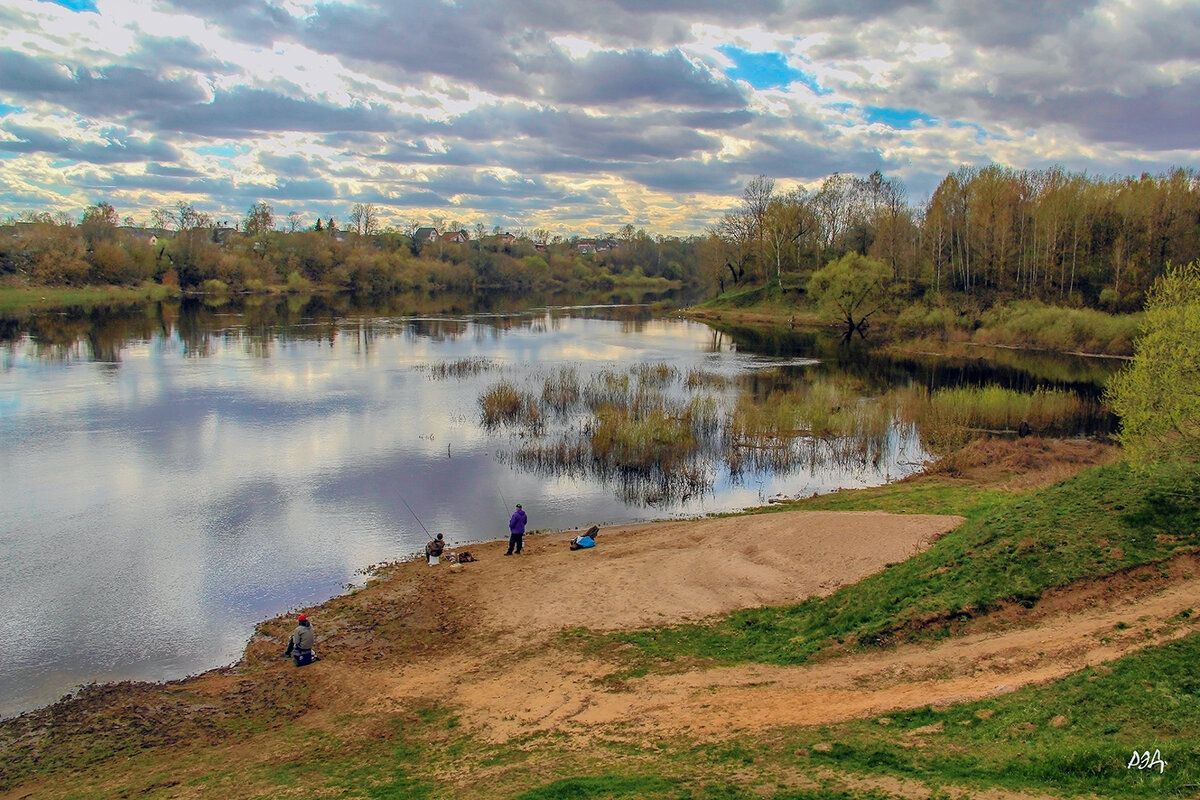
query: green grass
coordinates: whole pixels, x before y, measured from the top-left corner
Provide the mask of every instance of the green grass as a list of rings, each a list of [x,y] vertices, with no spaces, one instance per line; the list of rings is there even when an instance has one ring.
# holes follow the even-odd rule
[[[1192,634],[1174,643],[1133,654],[1104,667],[1089,668],[1045,686],[1032,686],[1002,697],[936,710],[930,708],[891,714],[886,718],[843,724],[822,736],[813,730],[803,731],[793,745],[810,750],[810,760],[856,771],[892,773],[923,781],[1076,794],[1094,793],[1114,797],[1194,797],[1200,781],[1200,681],[1195,666],[1200,660],[1200,634]],[[1133,753],[1158,750],[1165,765],[1161,771],[1128,767]],[[821,739],[833,745],[827,753],[810,749]]]
[[[176,287],[167,287],[156,284],[145,284],[138,287],[23,287],[0,287],[0,313],[13,313],[54,308],[85,307],[117,303],[135,303],[161,300],[165,298],[178,296],[179,292]]]
[[[893,499],[891,510],[962,513],[968,522],[939,539],[930,549],[825,598],[814,598],[796,605],[745,610],[713,623],[599,636],[599,642],[631,644],[630,668],[682,658],[724,663],[757,662],[777,664],[800,664],[823,652],[845,646],[882,646],[913,637],[945,635],[955,624],[1009,602],[1033,606],[1045,591],[1083,579],[1102,577],[1126,566],[1155,562],[1197,546],[1200,517],[1200,475],[1193,470],[1165,467],[1136,471],[1121,464],[1090,469],[1061,484],[1021,497],[988,492],[975,497],[946,490],[907,493]],[[806,508],[882,507],[865,495],[847,493],[844,501],[828,500],[801,505]]]
[[[1131,355],[1133,351],[1132,343],[1137,334],[1142,314],[1114,315],[1092,309],[1066,308],[1046,305],[1035,301],[1020,301],[994,307],[983,313],[981,319],[982,327],[974,334],[974,340],[983,343],[1031,346],[1062,351]]]

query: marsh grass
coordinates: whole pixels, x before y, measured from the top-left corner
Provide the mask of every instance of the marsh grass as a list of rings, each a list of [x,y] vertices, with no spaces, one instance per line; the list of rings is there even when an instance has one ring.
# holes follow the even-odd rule
[[[734,380],[695,369],[684,374],[668,363],[641,363],[625,371],[603,370],[582,380],[574,367],[559,367],[542,376],[540,386],[528,393],[507,380],[491,386],[479,400],[485,426],[515,425],[524,432],[512,453],[501,456],[522,467],[549,475],[587,476],[620,483],[621,497],[675,501],[710,489],[720,466],[736,479],[748,472],[810,470],[833,466],[845,471],[879,468],[896,448],[921,440],[929,452],[942,452],[975,438],[1022,425],[1042,434],[1071,429],[1097,410],[1068,392],[1042,388],[1028,395],[996,387],[944,390],[903,389],[866,397],[864,387],[854,379],[814,377],[810,381],[783,379],[782,374],[763,371]],[[542,435],[549,421],[556,424],[550,435]]]
[[[1033,433],[1050,435],[1073,431],[1086,419],[1094,417],[1098,412],[1096,404],[1082,399],[1076,394],[1059,389],[1039,387],[1031,392],[1021,392],[997,386],[944,388],[931,392],[922,388],[913,388],[896,393],[901,415],[919,426],[923,439],[931,451],[942,453],[960,447],[973,439],[997,433]]]
[[[564,416],[578,403],[581,396],[581,387],[576,370],[572,367],[561,367],[556,369],[545,379],[541,395],[543,404],[553,410],[560,416]]]
[[[730,383],[730,378],[719,374],[697,369],[690,369],[684,380],[685,387],[690,390],[705,388],[717,390],[724,390]]]
[[[785,470],[804,464],[814,468],[821,463],[843,466],[858,464],[877,465],[886,451],[889,433],[898,422],[891,398],[862,398],[860,389],[846,382],[819,379],[795,389],[769,391],[764,398],[748,393],[741,395],[730,415],[724,431],[731,467],[735,472],[747,468]]]
[[[491,359],[480,357],[473,357],[447,361],[440,361],[425,367],[431,379],[461,378],[474,376],[498,368],[497,364]]]
[[[632,644],[630,666],[692,658],[731,663],[754,662],[798,665],[823,652],[888,645],[900,641],[945,635],[962,622],[1007,603],[1034,606],[1045,591],[1079,580],[1102,577],[1125,567],[1160,561],[1200,545],[1200,472],[1180,467],[1163,467],[1134,471],[1123,464],[1092,468],[1069,480],[1026,496],[992,492],[940,490],[940,499],[919,491],[911,510],[964,514],[968,522],[940,538],[929,549],[825,598],[814,598],[796,605],[741,611],[715,623],[613,635],[606,640]],[[853,508],[856,500],[848,493],[840,498],[819,499],[799,507]],[[859,501],[864,507],[879,508],[865,492]]]
[[[484,425],[488,427],[496,427],[502,425],[518,425],[533,430],[539,429],[542,423],[542,412],[537,400],[532,394],[522,391],[511,382],[502,381],[488,388],[479,399]]]

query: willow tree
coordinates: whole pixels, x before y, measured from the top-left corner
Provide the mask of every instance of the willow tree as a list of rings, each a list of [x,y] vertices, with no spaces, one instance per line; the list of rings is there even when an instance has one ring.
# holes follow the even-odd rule
[[[1137,464],[1156,462],[1195,463],[1200,460],[1200,260],[1181,267],[1170,267],[1154,284],[1147,298],[1142,334],[1135,344],[1135,355],[1131,363],[1109,382],[1106,391],[1108,401],[1122,423],[1118,436],[1128,461]]]
[[[847,338],[856,331],[862,336],[865,330],[868,318],[885,306],[891,295],[892,268],[883,261],[852,252],[839,259],[832,261],[812,275],[808,285],[808,295],[815,300],[818,312],[825,318],[837,320],[845,324]]]

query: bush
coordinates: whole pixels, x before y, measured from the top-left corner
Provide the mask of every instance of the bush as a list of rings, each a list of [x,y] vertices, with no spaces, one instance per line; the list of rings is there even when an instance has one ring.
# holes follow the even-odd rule
[[[308,292],[311,288],[311,281],[300,274],[298,270],[294,270],[288,274],[286,281],[286,290],[290,293],[303,293]]]

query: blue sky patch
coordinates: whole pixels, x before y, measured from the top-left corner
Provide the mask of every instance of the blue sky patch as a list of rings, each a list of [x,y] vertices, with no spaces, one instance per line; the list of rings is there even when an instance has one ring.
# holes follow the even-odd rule
[[[239,151],[237,147],[230,145],[208,145],[194,148],[195,152],[205,155],[212,155],[228,157],[232,157],[238,155]]]
[[[744,80],[756,89],[785,87],[794,82],[799,82],[809,87],[816,94],[826,94],[832,91],[820,87],[814,75],[789,65],[785,57],[779,52],[752,52],[730,45],[723,45],[716,48],[734,62],[734,66],[726,71],[727,76],[736,80]]]
[[[917,110],[876,106],[865,106],[863,110],[863,116],[868,123],[881,123],[895,129],[912,129],[917,123],[932,124],[937,122],[939,118]]]
[[[48,1],[73,11],[79,12],[88,11],[98,13],[98,9],[95,4],[94,0],[48,0]]]
[[[20,111],[21,108],[0,102],[0,117],[9,115],[9,114]]]

